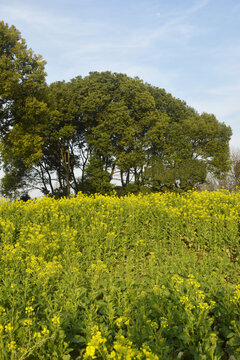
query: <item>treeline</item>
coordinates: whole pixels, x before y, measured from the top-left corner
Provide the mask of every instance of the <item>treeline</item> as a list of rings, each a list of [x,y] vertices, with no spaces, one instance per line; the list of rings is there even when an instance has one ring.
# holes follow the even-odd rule
[[[114,187],[121,193],[145,191],[184,191],[204,183],[208,172],[220,179],[230,168],[229,151],[231,128],[218,121],[214,115],[205,113],[200,115],[183,101],[175,98],[163,89],[146,84],[138,78],[131,78],[124,74],[107,72],[93,72],[85,77],[78,76],[68,82],[60,81],[47,85],[44,70],[45,63],[39,55],[35,55],[32,50],[28,49],[18,30],[13,26],[0,22],[0,112],[1,158],[4,175],[1,182],[1,191],[3,195],[8,196],[31,189],[37,189],[46,194],[58,197],[81,191],[88,193],[109,193]]]

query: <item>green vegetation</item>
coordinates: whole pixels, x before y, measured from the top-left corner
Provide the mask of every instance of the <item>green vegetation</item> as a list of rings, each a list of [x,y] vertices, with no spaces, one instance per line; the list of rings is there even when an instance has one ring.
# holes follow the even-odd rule
[[[1,158],[6,175],[2,181],[3,192],[7,195],[24,186],[24,174],[27,168],[36,163],[42,155],[42,148],[43,142],[40,134],[43,123],[47,113],[47,106],[45,102],[45,96],[46,88],[44,67],[45,63],[40,56],[35,55],[32,50],[27,48],[25,41],[21,37],[20,32],[13,26],[10,27],[2,21],[0,23],[0,114]]]
[[[108,72],[93,72],[84,78],[78,76],[68,82],[60,81],[47,85],[44,60],[29,49],[16,28],[0,21],[0,152],[4,176],[1,182],[1,192],[5,197],[28,199],[27,191],[34,188],[49,196],[38,201],[18,202],[0,201],[0,360],[63,360],[78,359],[149,360],[168,359],[223,360],[240,358],[240,303],[239,264],[240,192],[230,193],[224,191],[199,193],[187,191],[206,182],[206,175],[220,184],[230,167],[229,148],[231,129],[218,121],[213,114],[199,114],[184,102],[175,98],[164,90],[123,74]],[[227,181],[234,190],[239,182],[239,161],[235,160]],[[117,192],[110,197],[99,194],[111,194],[114,188]],[[130,193],[141,194],[118,197]]]
[[[80,191],[87,193],[109,193],[116,183],[121,184],[120,193],[148,191],[185,191],[205,182],[206,174],[210,173],[220,179],[230,169],[229,152],[229,144],[231,129],[218,121],[214,115],[205,113],[200,115],[183,101],[175,98],[164,90],[145,83],[137,78],[131,78],[124,74],[112,73],[108,71],[103,73],[93,72],[84,78],[78,76],[69,82],[59,81],[48,86],[45,81],[44,61],[27,47],[19,32],[12,26],[0,21],[0,109],[1,157],[5,175],[2,181],[2,195],[16,197],[17,191],[26,191],[31,188],[38,188],[43,194],[53,195],[57,197]]]
[[[240,312],[239,257],[240,193],[229,193],[225,191],[210,192],[188,192],[182,195],[172,193],[131,196],[126,197],[86,196],[80,194],[73,198],[56,200],[49,198],[26,202],[14,202],[2,201],[0,205],[0,295],[0,360],[106,359],[154,359],[167,359],[226,360],[232,355],[238,360],[240,356],[240,335],[239,320]]]

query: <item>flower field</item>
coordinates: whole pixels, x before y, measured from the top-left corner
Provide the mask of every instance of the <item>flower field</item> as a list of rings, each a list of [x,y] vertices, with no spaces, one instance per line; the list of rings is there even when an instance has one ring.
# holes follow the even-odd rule
[[[1,201],[0,206],[0,360],[31,360],[110,359],[121,360],[140,359],[153,360],[183,359],[208,360],[240,359],[240,192],[232,193],[222,190],[214,192],[189,192],[183,195],[175,194],[156,194],[121,197],[100,195],[88,197],[80,194],[70,199],[56,200],[49,198],[25,202],[15,202]]]

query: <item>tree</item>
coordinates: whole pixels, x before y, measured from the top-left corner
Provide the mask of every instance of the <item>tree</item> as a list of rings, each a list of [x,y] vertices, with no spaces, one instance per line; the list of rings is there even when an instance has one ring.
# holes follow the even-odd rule
[[[231,167],[229,171],[227,172],[225,177],[221,179],[215,178],[217,177],[212,174],[208,174],[207,180],[205,185],[203,187],[207,189],[215,190],[219,188],[225,188],[229,190],[229,191],[233,191],[239,188],[240,186],[240,150],[236,148],[232,148],[231,150],[230,157]]]
[[[15,179],[15,187],[18,181],[20,185],[25,172],[31,165],[38,162],[42,155],[42,150],[43,140],[41,135],[42,129],[45,125],[47,117],[48,109],[45,100],[45,92],[46,88],[44,67],[45,63],[40,55],[35,55],[31,49],[28,49],[24,39],[22,39],[19,31],[13,26],[10,27],[2,21],[0,23],[0,122],[1,148],[3,167],[6,173],[4,181],[6,186],[7,178],[12,179],[11,173],[15,174],[14,164],[21,163],[21,171]],[[12,167],[8,166],[12,161]]]
[[[162,113],[167,115],[169,120],[164,136],[165,139],[164,148],[158,147],[152,153],[153,157],[150,159],[149,164],[145,170],[146,179],[149,185],[158,191],[162,189],[175,190],[186,190],[202,184],[205,180],[206,174],[210,172],[219,179],[223,178],[230,167],[229,152],[229,142],[231,135],[231,128],[222,123],[218,122],[215,116],[211,114],[204,113],[200,115],[192,108],[187,106],[185,102],[173,98],[170,94],[166,94],[165,90],[156,88],[149,85],[149,89],[155,99],[157,109]]]
[[[108,72],[101,73],[93,72],[83,80],[84,93],[82,99],[82,113],[86,134],[86,141],[90,148],[100,160],[93,163],[96,165],[105,163],[104,171],[108,171],[110,182],[118,172],[123,188],[132,183],[139,186],[147,185],[156,190],[186,190],[204,183],[207,172],[211,172],[220,179],[230,167],[229,156],[229,142],[231,134],[231,128],[217,121],[214,115],[204,113],[200,115],[183,101],[176,99],[162,89],[145,84],[137,78],[133,79],[121,74],[112,74]],[[93,165],[90,166],[93,172]]]
[[[84,191],[88,193],[95,192],[105,193],[111,190],[114,182],[120,183],[124,193],[132,188],[136,192],[142,189],[156,191],[184,191],[204,183],[207,173],[211,173],[220,180],[230,167],[229,154],[229,144],[231,129],[218,121],[214,115],[204,113],[200,115],[183,101],[176,99],[164,90],[150,85],[137,78],[131,78],[124,74],[105,72],[93,72],[84,78],[79,76],[68,82],[61,81],[46,86],[44,79],[44,62],[27,49],[17,30],[2,24],[3,39],[11,38],[10,44],[2,54],[6,61],[0,64],[6,76],[1,75],[6,84],[1,89],[1,132],[2,136],[1,149],[2,159],[6,173],[4,188],[8,192],[30,184],[40,189],[43,193],[58,196],[69,196],[71,192]],[[25,53],[25,60],[21,67],[24,71],[18,71],[22,58],[13,46]],[[10,65],[17,76],[11,78],[7,71]]]
[[[82,101],[82,110],[86,134],[86,140],[93,153],[104,161],[105,165],[105,170],[109,171],[109,177],[110,181],[119,175],[118,179],[121,183],[123,187],[128,185],[132,181],[140,184],[142,182],[143,170],[148,157],[148,151],[153,133],[153,127],[158,135],[158,144],[163,138],[160,133],[164,125],[165,117],[156,110],[154,99],[143,82],[137,78],[133,79],[121,74],[107,72],[101,73],[94,72],[84,79],[85,92]]]
[[[231,186],[230,190],[235,190],[236,188],[240,188],[240,151],[239,149],[237,150],[232,150],[231,153],[231,158],[232,166],[229,176],[231,180],[230,182],[232,186]]]
[[[83,190],[83,184],[85,177],[85,170],[89,156],[84,132],[85,128],[81,106],[82,106],[82,78],[79,76],[69,82],[61,81],[50,84],[47,93],[48,97],[49,117],[48,126],[45,130],[43,152],[43,156],[38,165],[48,168],[48,174],[52,173],[56,174],[55,182],[57,185],[54,190],[50,184],[50,193],[54,195],[56,191],[60,194],[69,196],[71,191],[76,193],[80,190]]]
[[[80,111],[74,100],[74,92],[72,84],[63,82],[56,82],[50,85],[48,89],[48,102],[50,113],[49,126],[45,134],[45,144],[44,149],[45,161],[48,161],[52,172],[54,169],[57,174],[59,190],[68,197],[70,196],[71,186],[71,180],[76,182],[74,172],[74,167],[77,162],[77,157],[74,153],[74,145],[78,136],[76,135],[80,133],[80,126],[76,120]],[[54,153],[54,159],[52,156]]]

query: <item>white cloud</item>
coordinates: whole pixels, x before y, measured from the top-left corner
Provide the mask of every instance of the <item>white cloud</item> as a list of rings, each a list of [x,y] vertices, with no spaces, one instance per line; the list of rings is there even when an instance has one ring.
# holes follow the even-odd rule
[[[53,31],[56,27],[69,25],[70,19],[63,17],[57,16],[55,17],[50,15],[47,11],[43,11],[34,7],[24,6],[24,4],[18,4],[20,5],[14,4],[5,4],[1,5],[0,4],[1,16],[13,21],[13,24],[20,21],[24,24],[30,25],[34,29],[41,29],[44,31],[48,30]]]

